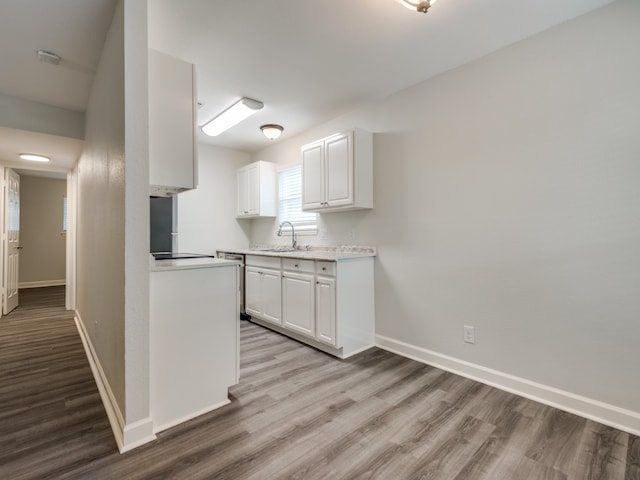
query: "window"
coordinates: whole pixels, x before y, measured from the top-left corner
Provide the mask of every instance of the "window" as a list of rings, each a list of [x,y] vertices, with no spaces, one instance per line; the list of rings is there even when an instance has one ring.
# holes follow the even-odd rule
[[[302,166],[297,166],[279,170],[278,177],[279,217],[280,222],[287,221],[291,222],[295,227],[296,234],[313,234],[317,233],[317,213],[302,212]]]

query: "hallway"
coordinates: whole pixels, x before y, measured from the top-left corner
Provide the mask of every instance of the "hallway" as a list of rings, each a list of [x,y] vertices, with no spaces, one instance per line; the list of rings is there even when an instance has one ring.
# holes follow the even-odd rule
[[[88,462],[96,456],[118,451],[71,312],[64,309],[65,286],[20,290],[20,304],[17,309],[0,319],[0,478],[55,478],[56,465]]]

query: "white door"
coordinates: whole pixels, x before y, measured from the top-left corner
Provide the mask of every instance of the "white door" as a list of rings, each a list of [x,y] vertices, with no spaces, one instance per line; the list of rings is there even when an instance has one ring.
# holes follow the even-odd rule
[[[281,308],[282,308],[281,291],[281,277],[280,271],[274,270],[265,270],[262,271],[262,284],[263,300],[262,307],[263,318],[277,325],[281,325],[282,321]]]
[[[262,315],[262,290],[261,277],[262,273],[257,269],[247,266],[245,270],[245,312],[251,315]]]
[[[256,163],[247,167],[247,186],[248,194],[247,205],[249,214],[254,215],[260,215],[260,186],[259,177],[260,179],[259,165]]]
[[[19,253],[21,248],[19,244],[20,194],[20,176],[12,170],[7,168],[5,171],[5,194],[4,203],[5,207],[4,218],[4,261],[3,284],[3,314],[7,314],[18,306],[19,259]]]
[[[249,211],[248,198],[248,171],[246,168],[242,168],[237,171],[237,216],[241,216],[248,215]]]
[[[314,294],[314,279],[313,275],[293,273],[286,272],[283,276],[282,287],[283,319],[283,323],[285,327],[309,336],[315,336],[315,317]]]
[[[354,203],[353,166],[353,132],[337,135],[326,140],[325,154],[326,158],[326,206],[332,207],[350,205]]]
[[[335,291],[335,278],[318,277],[316,284],[316,338],[320,341],[335,346],[336,340]]]
[[[323,174],[324,157],[324,142],[319,142],[304,147],[302,151],[302,175],[303,179],[302,190],[302,209],[315,209],[324,207],[324,183]]]

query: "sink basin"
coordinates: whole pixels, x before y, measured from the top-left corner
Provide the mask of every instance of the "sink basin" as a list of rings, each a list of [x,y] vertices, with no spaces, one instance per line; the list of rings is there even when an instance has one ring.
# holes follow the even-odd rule
[[[296,251],[296,249],[291,247],[280,247],[276,248],[261,248],[251,249],[255,251],[270,252],[292,252]]]

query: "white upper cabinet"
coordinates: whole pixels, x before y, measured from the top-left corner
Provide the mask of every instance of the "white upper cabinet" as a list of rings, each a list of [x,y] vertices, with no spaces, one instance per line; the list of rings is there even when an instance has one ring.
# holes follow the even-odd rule
[[[324,180],[323,176],[324,166],[324,142],[321,141],[313,144],[307,145],[302,148],[302,166],[303,174],[302,179],[303,205],[303,209],[307,210],[314,209],[319,209],[323,207],[325,199],[324,190]]]
[[[336,211],[373,208],[373,145],[371,132],[356,129],[334,135],[306,145],[302,147],[303,195],[303,210],[323,213]]]
[[[262,161],[258,161],[241,168],[237,170],[237,197],[236,218],[271,217],[276,216],[276,175],[275,164]]]
[[[151,195],[165,196],[196,188],[197,184],[197,135],[196,78],[194,65],[150,48],[149,53],[149,174]]]

